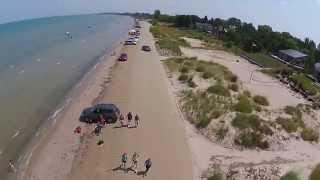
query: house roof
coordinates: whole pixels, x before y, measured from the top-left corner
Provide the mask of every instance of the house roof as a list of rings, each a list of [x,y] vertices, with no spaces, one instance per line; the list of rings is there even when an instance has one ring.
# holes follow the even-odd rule
[[[309,56],[305,54],[296,50],[290,49],[286,49],[288,50],[282,50],[278,51],[280,52],[294,58],[299,58],[305,57]]]

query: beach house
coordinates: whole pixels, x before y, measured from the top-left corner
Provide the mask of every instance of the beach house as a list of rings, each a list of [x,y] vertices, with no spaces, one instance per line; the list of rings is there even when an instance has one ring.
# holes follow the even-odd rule
[[[295,66],[297,66],[301,68],[304,68],[305,61],[306,61],[308,57],[309,56],[305,54],[296,50],[290,49],[286,49],[288,50],[279,50],[277,54],[277,57],[286,62],[291,64]]]

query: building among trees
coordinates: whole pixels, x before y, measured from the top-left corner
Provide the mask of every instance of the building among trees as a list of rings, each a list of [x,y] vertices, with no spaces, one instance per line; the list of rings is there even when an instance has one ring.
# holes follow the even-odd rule
[[[305,61],[308,59],[308,55],[305,54],[296,50],[290,49],[286,49],[288,50],[279,50],[277,54],[278,57],[282,60],[287,62],[291,64],[299,67],[304,68]]]

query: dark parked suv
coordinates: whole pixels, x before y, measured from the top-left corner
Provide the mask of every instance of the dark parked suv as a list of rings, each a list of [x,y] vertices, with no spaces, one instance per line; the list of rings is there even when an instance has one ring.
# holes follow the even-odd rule
[[[105,119],[107,124],[109,124],[116,123],[116,122],[118,119],[120,112],[119,108],[113,104],[98,104],[91,107],[84,109],[81,114],[79,119],[81,122],[92,123],[96,123],[100,121],[100,114]]]

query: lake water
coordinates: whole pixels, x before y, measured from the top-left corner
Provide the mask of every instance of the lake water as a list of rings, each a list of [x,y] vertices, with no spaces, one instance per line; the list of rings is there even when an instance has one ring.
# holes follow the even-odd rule
[[[91,67],[97,62],[100,57],[126,34],[132,22],[132,18],[124,16],[110,15],[104,15],[85,15],[45,18],[22,21],[0,25],[0,138],[0,180],[6,177],[8,160],[12,159],[16,161],[25,146],[35,133],[40,126],[49,116],[53,114],[59,103],[61,103],[69,90],[74,86],[85,73]]]

